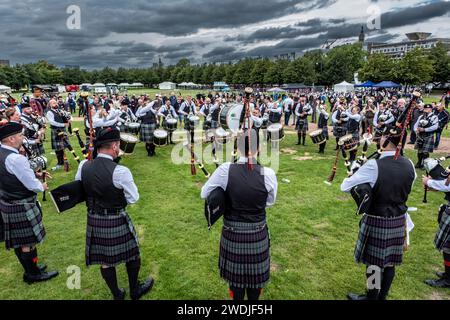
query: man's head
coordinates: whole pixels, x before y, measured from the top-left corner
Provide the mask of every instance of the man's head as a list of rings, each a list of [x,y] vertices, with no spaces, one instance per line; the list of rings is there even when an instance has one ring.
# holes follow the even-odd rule
[[[2,144],[3,145],[12,147],[18,150],[22,146],[23,142],[23,127],[21,124],[13,122],[8,122],[4,123],[0,123],[0,140]]]
[[[112,128],[107,128],[100,130],[97,136],[96,145],[98,152],[112,156],[114,159],[118,157],[120,152],[120,131],[116,129]]]
[[[23,103],[22,106],[21,111],[22,109],[22,113],[28,116],[30,116],[32,113],[32,109],[30,104],[28,103]]]
[[[445,107],[442,103],[438,103],[436,107],[439,112],[442,112],[445,108]]]
[[[58,107],[58,103],[55,99],[51,99],[48,104],[50,107],[50,108],[54,109],[57,109]]]
[[[401,141],[401,129],[397,127],[395,127],[388,126],[385,130],[381,139],[381,145],[385,151],[394,151],[400,143]]]
[[[426,104],[424,107],[423,111],[428,114],[432,112],[433,110],[433,106],[430,104]]]

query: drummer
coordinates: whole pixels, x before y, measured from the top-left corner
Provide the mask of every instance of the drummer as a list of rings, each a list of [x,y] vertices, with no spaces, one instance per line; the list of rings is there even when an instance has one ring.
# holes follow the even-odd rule
[[[195,104],[192,100],[192,98],[190,95],[186,96],[186,101],[182,104],[180,108],[180,112],[184,117],[184,128],[187,132],[190,133],[191,142],[195,141],[194,140],[194,130],[195,128],[191,126],[189,119],[189,117],[198,115],[197,114],[197,112]],[[188,135],[188,140],[189,138],[189,134]]]
[[[127,128],[126,124],[128,123],[137,122],[137,118],[136,117],[132,111],[128,106],[128,104],[126,100],[122,100],[120,104],[120,109],[121,113],[119,117],[119,128],[121,132],[126,132],[130,131]]]
[[[211,114],[211,109],[212,107],[211,100],[210,98],[206,98],[205,102],[201,108],[199,112],[200,115],[204,117],[203,130],[205,130],[205,131],[211,128],[212,127]]]
[[[165,105],[160,108],[158,114],[159,117],[163,118],[163,126],[168,132],[168,137],[170,145],[175,143],[172,140],[173,132],[174,130],[168,128],[167,121],[167,120],[172,119],[178,120],[178,115],[175,110],[175,108],[171,105],[171,101],[167,99]]]
[[[214,103],[209,110],[211,115],[211,127],[212,129],[216,129],[219,128],[219,120],[220,112],[222,109],[223,107],[222,100],[220,97],[215,99]]]

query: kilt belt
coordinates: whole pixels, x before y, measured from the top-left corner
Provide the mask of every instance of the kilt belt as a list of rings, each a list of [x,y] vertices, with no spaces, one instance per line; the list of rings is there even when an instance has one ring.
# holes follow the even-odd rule
[[[140,257],[140,253],[137,235],[135,228],[125,209],[112,213],[88,212],[86,239],[86,265],[102,265],[114,267],[120,264],[135,260]]]
[[[3,237],[0,236],[4,241],[7,250],[20,248],[23,247],[32,247],[43,242],[46,234],[42,219],[42,212],[36,196],[21,200],[10,202],[0,200],[0,209],[3,226]]]
[[[224,223],[220,245],[219,266],[220,276],[233,287],[240,288],[264,288],[268,282],[270,277],[270,239],[268,227],[265,221],[258,223],[250,223],[234,222],[224,219]]]
[[[360,230],[355,249],[355,261],[369,266],[374,265],[384,269],[384,267],[401,265],[403,261],[404,248],[406,241],[406,214],[398,217],[389,218],[367,215],[363,216],[360,222]]]

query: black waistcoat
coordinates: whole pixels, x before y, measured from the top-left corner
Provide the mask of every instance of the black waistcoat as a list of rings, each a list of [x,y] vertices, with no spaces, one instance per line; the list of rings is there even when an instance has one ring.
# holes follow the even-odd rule
[[[64,123],[64,119],[60,114],[60,113],[52,109],[53,110],[49,110],[53,113],[54,117],[54,121],[60,123],[64,124],[65,122]],[[55,129],[59,129],[61,128],[56,128],[55,126]]]
[[[319,116],[318,122],[318,126],[319,128],[323,128],[327,126],[328,124],[328,119],[327,119],[324,117],[326,116],[321,113]]]
[[[221,109],[219,104],[219,106],[213,111],[211,116],[213,121],[219,121],[219,117]]]
[[[142,123],[145,124],[155,124],[156,122],[156,115],[151,111],[153,110],[149,110],[142,118]]]
[[[354,133],[359,131],[360,123],[357,121],[353,119],[349,119],[348,124],[348,132],[350,133]]]
[[[84,163],[82,170],[82,180],[87,199],[87,205],[89,209],[97,208],[98,209],[115,209],[124,208],[128,205],[123,190],[115,187],[113,183],[113,173],[118,164],[109,159],[98,157],[94,161]]]
[[[241,222],[260,222],[265,220],[266,216],[265,206],[266,207],[268,192],[265,185],[264,175],[261,173],[262,167],[258,165],[254,166],[254,170],[248,170],[247,165],[245,164],[232,164],[230,167],[226,192],[226,210],[225,217],[227,220]]]
[[[36,193],[27,189],[19,179],[14,175],[9,173],[6,168],[6,159],[9,155],[15,152],[0,147],[0,198],[6,201],[20,200],[36,196]]]
[[[390,156],[377,160],[378,170],[378,178],[373,190],[373,199],[371,209],[371,214],[376,216],[391,217],[401,216],[407,212],[406,202],[411,191],[415,176],[415,171],[411,163],[407,158],[401,156],[395,161],[393,156]]]

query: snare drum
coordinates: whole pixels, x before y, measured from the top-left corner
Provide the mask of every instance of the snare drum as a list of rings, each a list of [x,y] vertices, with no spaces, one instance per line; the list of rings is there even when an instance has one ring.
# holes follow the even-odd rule
[[[137,136],[139,134],[140,124],[138,123],[126,123],[125,125],[127,134],[128,133],[133,134]]]
[[[359,139],[358,139],[352,136],[354,135],[349,134],[344,136],[339,140],[339,146],[343,147],[346,151],[350,152],[355,150],[358,149],[359,145]]]
[[[135,136],[131,134],[127,133],[121,133],[120,136],[120,150],[122,150],[124,154],[129,155],[133,154],[135,147],[138,142],[138,138]]]
[[[216,142],[223,145],[227,144],[232,134],[230,133],[232,132],[226,131],[226,130],[222,128],[219,128],[215,130],[215,138]]]
[[[165,122],[165,129],[170,132],[176,131],[177,129],[178,122],[177,119],[167,119]]]
[[[313,143],[317,145],[318,143],[318,145],[322,144],[326,142],[326,136],[323,130],[322,129],[318,130],[317,130],[309,134],[311,138]]]
[[[224,106],[220,112],[219,119],[220,124],[222,128],[226,130],[230,130],[234,133],[238,132],[240,128],[240,121],[244,106],[240,104],[236,104],[234,105],[228,105]]]
[[[281,141],[284,137],[285,136],[284,131],[282,124],[278,123],[277,123],[269,126],[267,130],[271,141]]]
[[[164,130],[155,130],[154,133],[154,144],[158,146],[163,146],[167,145],[168,141],[168,132]]]
[[[191,116],[188,118],[191,130],[197,129],[199,127],[200,123],[200,118],[197,116]]]

